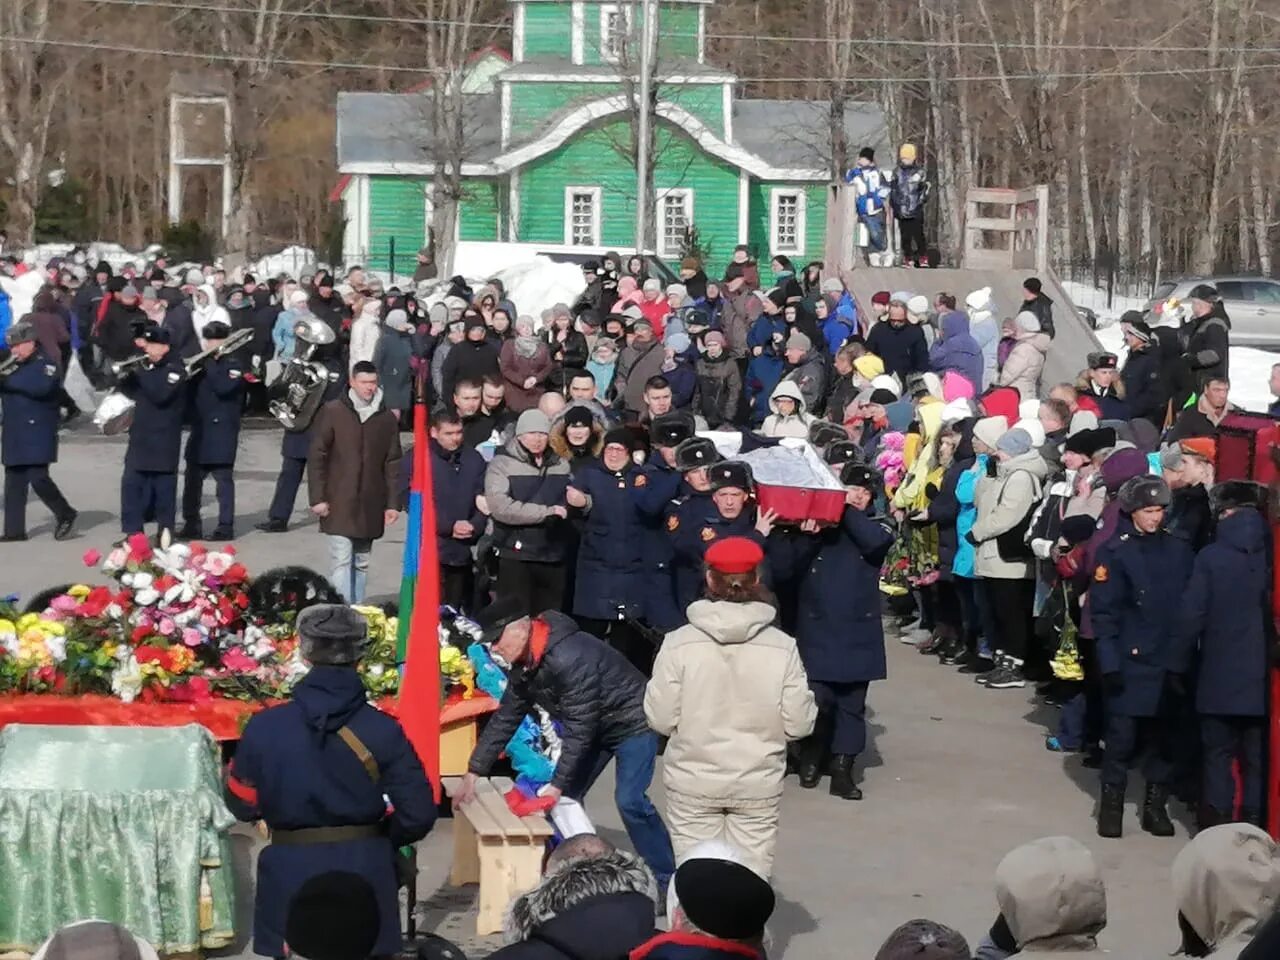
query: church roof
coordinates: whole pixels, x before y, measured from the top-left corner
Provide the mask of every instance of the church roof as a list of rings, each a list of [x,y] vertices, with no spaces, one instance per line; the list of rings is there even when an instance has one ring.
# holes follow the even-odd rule
[[[739,146],[778,167],[826,169],[830,166],[829,100],[741,99],[733,102],[733,141]],[[862,146],[871,146],[884,153],[891,153],[887,126],[883,112],[878,104],[858,101],[845,104],[844,123],[851,159]]]

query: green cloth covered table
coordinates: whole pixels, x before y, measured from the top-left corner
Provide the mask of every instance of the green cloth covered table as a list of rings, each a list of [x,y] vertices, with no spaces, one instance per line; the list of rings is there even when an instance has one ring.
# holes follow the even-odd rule
[[[208,731],[198,725],[163,728],[10,724],[0,731],[0,950],[33,950],[62,924],[92,917],[120,923],[165,954],[225,946],[234,939],[234,888],[229,829],[235,821],[222,800],[218,748]]]

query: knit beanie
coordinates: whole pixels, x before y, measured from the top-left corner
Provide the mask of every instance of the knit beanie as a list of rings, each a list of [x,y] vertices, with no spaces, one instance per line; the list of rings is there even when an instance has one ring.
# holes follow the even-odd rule
[[[1041,332],[1041,325],[1039,320],[1036,315],[1028,311],[1022,311],[1016,316],[1015,321],[1019,329],[1024,332],[1033,334]]]
[[[978,440],[993,450],[997,448],[998,441],[1008,430],[1008,424],[1004,417],[1000,416],[980,418],[974,426],[973,435],[974,439]]]
[[[853,360],[853,366],[857,373],[865,379],[871,381],[884,374],[885,370],[884,364],[881,358],[873,354],[865,354]]]
[[[1015,457],[1028,453],[1032,448],[1032,438],[1026,430],[1020,427],[1016,427],[1006,432],[997,442],[996,449]]]

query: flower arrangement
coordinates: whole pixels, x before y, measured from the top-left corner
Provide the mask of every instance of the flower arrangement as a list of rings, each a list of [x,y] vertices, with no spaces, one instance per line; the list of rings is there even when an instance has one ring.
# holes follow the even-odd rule
[[[302,567],[285,567],[264,574],[252,582],[231,545],[215,550],[195,543],[156,548],[143,536],[135,536],[106,552],[87,550],[83,562],[111,579],[111,585],[74,584],[62,592],[49,591],[37,602],[43,609],[21,612],[11,603],[0,602],[0,693],[105,694],[126,701],[204,702],[215,699],[266,701],[282,699],[310,667],[301,657],[294,624],[298,611],[315,602],[341,602],[324,577]],[[396,617],[375,606],[356,606],[369,623],[369,645],[359,669],[371,699],[394,696],[399,687]],[[469,697],[473,675],[442,618],[440,644],[441,673],[446,685],[460,684]]]

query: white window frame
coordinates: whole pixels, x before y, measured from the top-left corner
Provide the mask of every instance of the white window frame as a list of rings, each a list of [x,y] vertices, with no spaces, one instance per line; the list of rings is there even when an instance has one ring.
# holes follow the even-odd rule
[[[695,222],[695,191],[691,188],[671,188],[656,190],[655,216],[656,220],[655,229],[658,256],[670,257],[679,253],[678,248],[672,249],[667,247],[665,239],[665,200],[672,197],[680,197],[684,198],[686,226],[692,226]]]
[[[632,5],[628,3],[606,3],[599,6],[598,44],[599,57],[602,63],[618,63],[621,57],[612,53],[609,49],[607,27],[610,15],[615,14],[622,16],[624,24],[624,34],[623,39],[624,45],[632,35],[633,24],[632,13]]]
[[[603,217],[602,188],[598,186],[566,186],[564,193],[564,244],[569,247],[601,246],[602,221]],[[573,238],[573,198],[575,194],[587,194],[592,196],[594,219],[591,244],[575,244]]]
[[[807,194],[803,187],[773,187],[770,192],[770,222],[769,227],[770,249],[772,254],[800,254],[805,252],[807,217]],[[794,245],[782,245],[779,236],[779,200],[786,195],[797,198],[796,225],[796,241]]]

